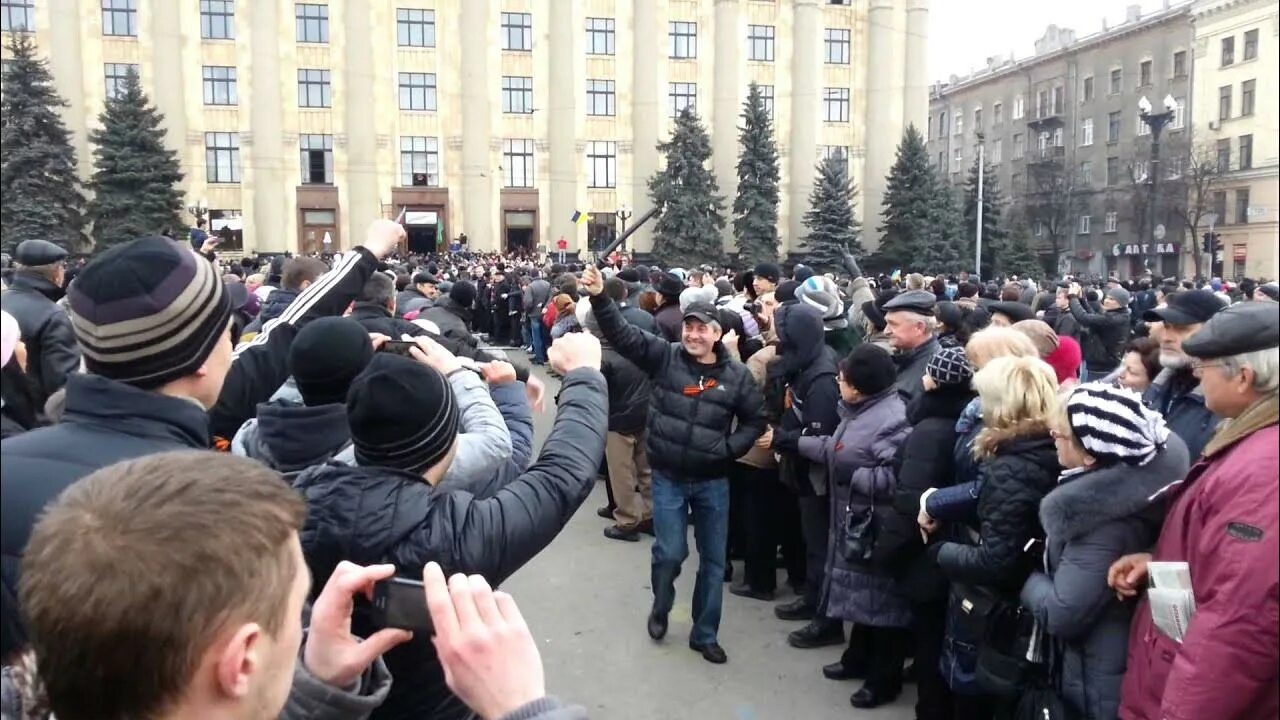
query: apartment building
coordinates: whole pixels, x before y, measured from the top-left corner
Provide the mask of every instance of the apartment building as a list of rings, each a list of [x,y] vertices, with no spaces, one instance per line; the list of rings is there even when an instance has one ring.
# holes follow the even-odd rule
[[[674,114],[694,104],[712,134],[715,173],[727,198],[735,193],[739,113],[750,81],[761,85],[774,116],[782,157],[781,228],[785,251],[796,248],[817,162],[826,156],[845,157],[860,191],[859,212],[875,217],[896,138],[909,120],[922,126],[928,106],[925,64],[927,0],[237,0],[0,0],[2,30],[32,32],[51,64],[85,175],[90,172],[88,136],[106,99],[131,67],[165,116],[169,143],[179,153],[188,205],[207,208],[212,228],[230,235],[229,249],[266,251],[341,249],[357,244],[370,217],[404,217],[414,251],[465,238],[469,248],[553,247],[562,236],[574,251],[600,245],[623,229],[619,209],[637,216],[648,210],[647,180],[661,165],[655,145],[668,135]],[[642,252],[652,246],[649,232],[640,232],[629,247]],[[572,223],[575,210],[590,214],[588,224]],[[873,221],[866,241],[876,242]]]

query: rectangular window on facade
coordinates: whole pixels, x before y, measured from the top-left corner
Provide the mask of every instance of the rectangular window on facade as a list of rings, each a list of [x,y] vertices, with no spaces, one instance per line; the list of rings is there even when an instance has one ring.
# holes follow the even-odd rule
[[[1147,122],[1145,122],[1142,116],[1138,115],[1136,118],[1136,136],[1142,136],[1149,135],[1151,131]]]
[[[1041,157],[1045,156],[1050,145],[1051,134],[1047,129],[1038,133],[1037,144],[1037,148]]]
[[[1247,187],[1235,190],[1235,222],[1241,224],[1247,224],[1249,220],[1250,190]]]
[[[1229,36],[1221,39],[1221,66],[1228,66],[1234,64],[1234,36]]]
[[[1019,120],[1023,118],[1025,114],[1025,99],[1023,95],[1015,95],[1013,101],[1012,120]]]
[[[775,89],[773,85],[759,85],[758,88],[760,92],[765,111],[772,120],[774,117],[774,107]]]
[[[1022,188],[1022,174],[1014,172],[1011,176],[1010,187],[1011,191],[1016,192]]]
[[[1122,82],[1123,72],[1121,68],[1115,68],[1110,71],[1109,94],[1116,95],[1120,93],[1122,89]]]
[[[849,150],[848,146],[843,146],[828,145],[823,146],[822,155],[824,161],[829,160],[834,160],[843,170],[846,177],[848,176],[849,168],[848,164],[849,158]]]
[[[606,212],[590,212],[587,226],[588,230],[589,247],[593,250],[602,250],[607,247],[616,239],[618,232],[618,215],[612,211]]]
[[[993,141],[991,157],[991,163],[998,164],[1002,162],[1002,139],[997,138]]]
[[[238,105],[237,90],[236,68],[229,66],[202,66],[203,102],[207,105]]]
[[[1108,157],[1106,161],[1106,186],[1114,186],[1119,183],[1120,173],[1119,157]]]
[[[1079,168],[1080,178],[1081,181],[1086,187],[1092,185],[1093,174],[1092,161],[1082,161]]]
[[[1120,138],[1121,122],[1121,113],[1118,111],[1108,113],[1108,125],[1107,142],[1111,143],[1118,142]]]
[[[959,172],[963,166],[963,160],[962,149],[958,148],[953,149],[952,164],[952,172]]]
[[[101,0],[103,34],[109,36],[137,36],[137,13],[136,0]]]
[[[588,188],[616,188],[617,162],[617,153],[616,142],[608,141],[591,141],[587,143]]]
[[[1217,169],[1219,173],[1225,173],[1230,171],[1231,143],[1230,139],[1221,139],[1216,142],[1216,147]]]
[[[963,131],[964,117],[962,111],[953,112],[954,127],[953,129],[954,135],[961,136],[963,135]]]
[[[201,28],[201,39],[234,39],[234,0],[200,0]]]
[[[1243,117],[1252,116],[1255,110],[1256,80],[1249,80],[1241,83],[1241,104],[1240,115]]]
[[[748,59],[754,61],[773,62],[775,58],[775,27],[771,25],[748,25]]]
[[[434,137],[422,137],[406,136],[400,138],[400,183],[402,187],[422,186],[431,187],[440,187],[440,164],[438,139]]]
[[[329,9],[327,5],[317,4],[295,3],[295,30],[296,42],[303,43],[329,43]]]
[[[298,79],[298,107],[303,108],[329,108],[332,103],[331,92],[330,71],[326,69],[299,69],[297,73]]]
[[[239,134],[230,132],[205,132],[206,158],[206,180],[210,183],[239,183],[240,177]]]
[[[1052,137],[1052,147],[1063,147],[1063,129],[1060,127],[1054,129]]]
[[[945,138],[948,132],[947,115],[945,111],[939,113],[938,120],[938,138]]]
[[[0,0],[0,31],[11,32],[33,32],[35,28],[35,17],[34,0]]]
[[[1246,61],[1257,58],[1259,30],[1255,29],[1244,32],[1244,39],[1242,59]]]
[[[437,111],[437,84],[436,73],[398,73],[398,88],[399,106],[400,110],[423,111]]]
[[[1149,178],[1149,162],[1144,160],[1132,162],[1130,167],[1131,173],[1131,178],[1135,183],[1145,183]]]
[[[993,104],[992,113],[992,121],[994,126],[1000,126],[1003,122],[1003,105],[1000,101]]]
[[[1248,246],[1244,244],[1234,244],[1232,248],[1232,259],[1233,275],[1236,277],[1244,277],[1246,272]]]
[[[1091,233],[1091,215],[1080,215],[1078,219],[1077,234],[1082,235],[1087,235]]]
[[[824,88],[823,95],[824,121],[829,122],[849,122],[849,88]],[[958,127],[960,115],[956,114]]]
[[[1033,228],[1033,232],[1036,237],[1042,237],[1045,232],[1045,223],[1041,220],[1036,220]]]
[[[1169,179],[1175,179],[1182,176],[1184,167],[1184,158],[1180,156],[1174,156],[1166,160],[1164,164],[1166,168],[1166,177]]]
[[[533,94],[532,77],[502,76],[502,112],[510,114],[528,114],[533,112]]]
[[[1151,60],[1143,60],[1140,64],[1140,68],[1139,87],[1145,87],[1152,84],[1152,71],[1153,66]]]
[[[1246,170],[1252,168],[1252,134],[1241,135],[1238,139],[1238,155],[1239,169]]]
[[[332,136],[325,134],[305,134],[300,136],[301,174],[301,184],[333,184],[333,151]]]
[[[696,83],[669,83],[669,92],[670,117],[677,117],[687,107],[691,108],[696,110]]]
[[[1092,75],[1087,77],[1083,78],[1081,85],[1081,102],[1091,102],[1094,97],[1094,79]]]
[[[1037,93],[1036,117],[1041,118],[1046,117],[1049,113],[1049,96],[1048,91],[1042,90]]]
[[[697,22],[671,21],[669,25],[669,57],[675,59],[693,59],[697,57]]]
[[[510,188],[526,188],[533,187],[535,174],[534,165],[534,141],[530,139],[503,139],[503,150],[504,186]]]
[[[1187,73],[1186,66],[1186,51],[1178,51],[1173,54],[1173,76],[1176,78],[1184,77]]]
[[[586,21],[587,43],[586,41],[587,54],[594,55],[615,55],[615,20],[611,18],[601,18],[587,17]]]
[[[1025,146],[1023,134],[1013,134],[1013,159],[1017,160],[1023,158],[1025,153]]]
[[[1173,117],[1170,122],[1171,129],[1182,129],[1185,125],[1186,97],[1179,97],[1175,99],[1175,108]]]
[[[616,99],[614,80],[587,79],[587,114],[591,116],[614,116]]]
[[[850,28],[824,28],[824,55],[826,64],[850,64],[851,34]]]
[[[974,128],[975,132],[981,132],[983,129],[982,118],[983,112],[981,107],[974,109],[973,118]]]
[[[1080,129],[1080,146],[1091,146],[1093,143],[1093,118],[1087,118],[1082,121]]]
[[[1231,119],[1232,99],[1233,90],[1231,85],[1219,87],[1219,99],[1218,120],[1224,120]]]
[[[403,47],[436,47],[436,24],[435,11],[430,9],[404,8],[398,8],[396,12],[397,24],[397,45]]]
[[[1212,195],[1212,212],[1217,215],[1220,223],[1225,224],[1227,216],[1226,212],[1227,202],[1227,196],[1225,191],[1215,191]]]
[[[1104,230],[1105,233],[1113,233],[1117,232],[1118,222],[1118,211],[1109,211],[1105,213]]]
[[[513,13],[501,12],[502,49],[509,51],[532,51],[532,15],[528,13]]]
[[[117,97],[123,91],[125,78],[130,71],[138,73],[139,69],[137,64],[115,63],[108,63],[104,65],[105,74],[105,97],[109,99]]]
[[[1065,89],[1061,86],[1053,87],[1051,93],[1052,111],[1054,115],[1062,115],[1065,108]]]

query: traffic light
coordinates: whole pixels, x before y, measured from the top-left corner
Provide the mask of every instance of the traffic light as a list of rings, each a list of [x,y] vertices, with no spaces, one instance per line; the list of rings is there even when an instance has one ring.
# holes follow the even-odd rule
[[[1218,245],[1219,233],[1213,232],[1206,232],[1203,236],[1203,251],[1209,254],[1213,254]]]

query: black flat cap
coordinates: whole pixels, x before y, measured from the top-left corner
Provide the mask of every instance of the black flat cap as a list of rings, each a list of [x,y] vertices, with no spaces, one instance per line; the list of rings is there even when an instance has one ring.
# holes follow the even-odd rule
[[[897,311],[907,311],[927,315],[933,315],[937,300],[933,293],[922,290],[909,290],[898,295],[883,305],[883,311],[887,313]]]
[[[21,265],[31,267],[49,265],[62,261],[67,255],[67,251],[54,243],[40,239],[30,239],[20,243],[16,248],[14,260]]]
[[[678,297],[685,287],[678,277],[670,273],[664,273],[655,288],[660,295],[671,297]]]
[[[702,301],[697,301],[690,304],[683,314],[683,320],[695,319],[704,323],[720,323],[720,316],[715,306],[710,303]]]
[[[1224,308],[1223,302],[1212,291],[1200,289],[1173,293],[1166,298],[1166,307],[1149,310],[1143,313],[1143,320],[1149,322],[1163,322],[1174,325],[1188,325],[1204,323]]]
[[[1225,309],[1211,317],[1201,329],[1182,342],[1182,350],[1192,357],[1207,359],[1231,356],[1280,346],[1280,311],[1272,303],[1243,302]]]
[[[1007,316],[1011,321],[1016,322],[1035,318],[1035,311],[1028,305],[1014,301],[1003,301],[991,303],[986,307],[989,313],[998,313]]]

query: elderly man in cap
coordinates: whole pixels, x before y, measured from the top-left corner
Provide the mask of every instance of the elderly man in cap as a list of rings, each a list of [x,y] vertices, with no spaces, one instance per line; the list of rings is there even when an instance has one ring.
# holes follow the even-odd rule
[[[1167,296],[1165,307],[1148,310],[1143,315],[1143,320],[1152,324],[1152,337],[1159,340],[1161,371],[1143,394],[1144,403],[1163,415],[1168,425],[1186,444],[1192,458],[1197,458],[1213,434],[1219,419],[1206,407],[1199,381],[1192,369],[1192,360],[1183,349],[1183,342],[1201,329],[1206,322],[1223,308],[1221,301],[1209,290],[1189,290]]]
[[[1195,609],[1180,638],[1173,639],[1155,624],[1146,598],[1141,601],[1134,616],[1119,715],[1125,720],[1201,719],[1240,720],[1280,717],[1280,685],[1277,681],[1280,647],[1279,613],[1280,495],[1277,477],[1280,467],[1280,318],[1275,307],[1259,303],[1241,303],[1217,313],[1181,345],[1200,381],[1207,409],[1225,419],[1184,479],[1174,479],[1166,489],[1170,505],[1153,551],[1120,558],[1110,568],[1108,584],[1123,597],[1138,597],[1147,586],[1148,562],[1186,562]]]
[[[894,359],[898,369],[896,386],[906,403],[923,392],[923,377],[930,358],[940,350],[941,346],[934,333],[936,296],[931,292],[924,290],[910,290],[898,295],[884,304],[883,309],[889,342],[895,351]]]
[[[66,384],[67,377],[80,368],[81,354],[69,317],[56,303],[64,296],[64,259],[68,253],[62,248],[46,240],[32,239],[21,242],[16,248],[15,261],[18,265],[10,288],[3,296],[3,309],[11,314],[17,321],[28,352],[27,373],[34,383],[41,406],[47,398]]]
[[[1082,290],[1078,283],[1072,283],[1068,289],[1068,309],[1079,325],[1086,333],[1083,337],[1083,352],[1085,363],[1085,381],[1100,380],[1118,367],[1123,356],[1124,348],[1131,334],[1130,312],[1128,307],[1131,295],[1114,280],[1110,278],[1100,306],[1087,309],[1081,304]]]

